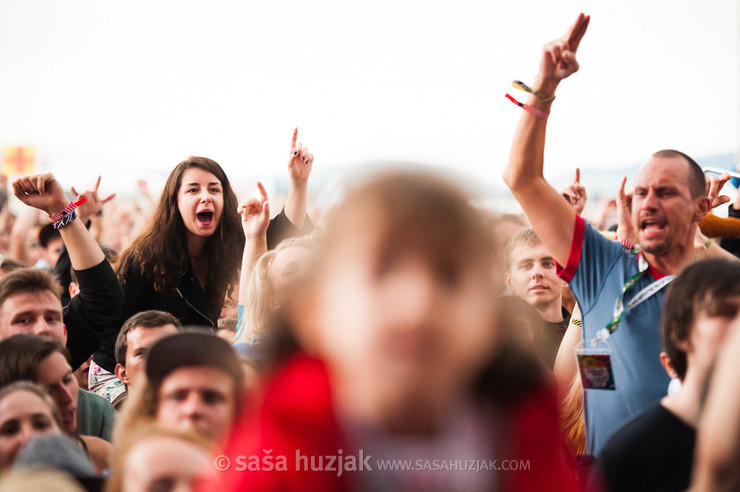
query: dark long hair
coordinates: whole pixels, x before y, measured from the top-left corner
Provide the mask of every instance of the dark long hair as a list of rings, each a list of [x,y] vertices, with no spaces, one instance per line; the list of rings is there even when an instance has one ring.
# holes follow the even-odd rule
[[[218,163],[210,159],[202,157],[191,157],[177,165],[168,178],[158,204],[148,228],[136,238],[129,248],[123,253],[118,270],[121,281],[125,283],[133,260],[138,260],[143,276],[152,282],[155,290],[163,294],[174,292],[180,280],[187,273],[189,262],[187,243],[187,231],[178,208],[178,192],[182,183],[182,177],[187,169],[195,167],[211,173],[218,178],[222,185],[224,202],[222,216],[216,231],[206,241],[204,251],[208,261],[208,274],[204,291],[211,302],[217,301],[216,296],[223,296],[227,289],[231,292],[238,279],[238,270],[244,246],[244,236],[237,211],[238,201],[226,175]]]

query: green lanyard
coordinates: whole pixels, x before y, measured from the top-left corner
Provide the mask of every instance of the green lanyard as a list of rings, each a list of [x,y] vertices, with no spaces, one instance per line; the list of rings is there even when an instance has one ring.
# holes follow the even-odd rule
[[[607,324],[605,328],[596,333],[596,339],[605,340],[618,329],[620,321],[627,312],[643,302],[662,289],[675,278],[675,275],[665,276],[653,282],[635,295],[625,309],[623,303],[623,298],[626,292],[636,284],[645,274],[648,268],[648,263],[641,254],[638,261],[639,272],[633,276],[625,283],[623,288],[615,303],[613,319]]]

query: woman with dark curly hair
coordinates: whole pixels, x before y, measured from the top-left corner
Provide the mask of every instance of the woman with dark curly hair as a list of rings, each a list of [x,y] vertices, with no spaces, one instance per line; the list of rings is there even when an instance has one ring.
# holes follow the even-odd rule
[[[239,271],[245,239],[238,210],[238,200],[224,171],[215,161],[204,157],[191,157],[176,166],[169,176],[149,226],[121,256],[118,271],[126,296],[123,306],[114,317],[91,366],[91,389],[113,401],[125,390],[111,375],[115,366],[114,348],[118,330],[130,316],[145,310],[155,309],[171,313],[184,325],[208,326],[214,330],[227,293],[231,293],[239,278]],[[291,180],[289,193],[284,210],[270,222],[267,238],[269,248],[282,238],[303,233],[302,229],[313,226],[305,214],[306,190],[313,158],[307,149],[296,143],[295,131],[288,168]]]

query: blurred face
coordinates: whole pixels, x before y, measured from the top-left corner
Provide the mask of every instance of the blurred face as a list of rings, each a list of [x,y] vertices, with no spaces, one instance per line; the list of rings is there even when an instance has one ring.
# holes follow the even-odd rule
[[[696,320],[690,335],[690,342],[686,348],[687,364],[687,371],[709,371],[713,364],[732,323],[740,308],[740,296],[735,296],[716,301],[711,313],[702,313]]]
[[[172,424],[180,427],[194,430],[218,443],[225,440],[234,422],[236,397],[234,393],[234,382],[230,375],[217,368],[197,366],[180,368],[174,371],[165,378],[160,386],[158,396],[157,421]]]
[[[689,186],[689,164],[679,156],[669,158],[654,158],[642,167],[636,178],[632,207],[632,222],[638,237],[638,243],[645,252],[657,255],[665,254],[677,245],[692,244],[694,230],[692,226],[697,209],[697,204],[691,196]]]
[[[507,288],[511,290],[519,297],[538,310],[554,304],[561,305],[564,282],[556,275],[556,264],[549,251],[541,244],[533,245],[521,244],[511,251],[511,265],[505,276]]]
[[[8,297],[0,308],[0,340],[16,334],[34,334],[40,336],[49,336],[66,345],[66,329],[63,322],[61,301],[49,290],[29,293],[18,293]]]
[[[56,238],[48,241],[47,247],[44,251],[44,256],[48,263],[50,264],[51,268],[55,267],[61,254],[63,243],[62,238]]]
[[[47,390],[58,408],[62,418],[62,423],[68,433],[75,434],[77,430],[77,406],[78,386],[71,367],[64,356],[58,352],[54,352],[43,360],[36,369],[36,382]]]
[[[490,284],[487,267],[469,262],[433,265],[414,251],[387,250],[388,245],[378,245],[373,233],[365,227],[346,233],[326,255],[328,261],[320,271],[314,293],[317,298],[311,309],[317,309],[315,324],[301,334],[304,344],[320,354],[330,367],[334,385],[339,388],[339,413],[354,413],[350,418],[373,420],[378,424],[406,430],[417,425],[425,431],[466,388],[471,377],[490,353],[496,330],[492,317]]]
[[[178,194],[178,208],[185,226],[190,234],[199,237],[209,237],[215,232],[220,221],[223,209],[223,188],[219,179],[211,173],[196,167],[191,167],[184,172]]]
[[[149,348],[160,338],[177,332],[177,328],[171,324],[150,328],[146,327],[138,327],[129,332],[127,336],[127,344],[125,372],[122,379],[124,383],[130,386],[144,371],[146,358]]]
[[[51,410],[47,404],[34,393],[22,390],[12,392],[0,401],[0,471],[9,468],[12,464],[17,454],[26,442],[36,435],[60,433],[61,432],[53,418]]]
[[[278,252],[271,262],[270,267],[269,275],[272,282],[274,291],[276,294],[278,305],[283,302],[283,294],[287,288],[291,285],[298,279],[305,268],[311,251],[308,248],[299,246],[292,246],[284,249]]]
[[[155,491],[184,492],[199,489],[199,484],[203,484],[207,478],[215,473],[212,464],[212,459],[207,451],[189,442],[171,437],[159,436],[144,439],[131,448],[124,463],[123,470],[123,492]]]

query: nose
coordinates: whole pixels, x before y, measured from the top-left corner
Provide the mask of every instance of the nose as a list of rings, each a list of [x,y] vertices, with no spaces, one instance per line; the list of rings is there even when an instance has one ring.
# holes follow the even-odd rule
[[[39,317],[33,328],[33,333],[38,336],[52,336],[52,332],[51,327],[46,321],[43,317]]]
[[[438,304],[437,283],[427,268],[420,266],[406,268],[397,280],[398,284],[397,299],[401,301],[401,308],[402,313],[399,317],[405,321],[404,325],[410,328],[422,326],[434,316],[434,308]]]
[[[208,189],[203,189],[200,194],[200,201],[206,203],[211,201],[212,197]]]
[[[32,437],[38,433],[32,426],[29,422],[22,424],[19,432],[15,437],[15,441],[13,444],[13,453],[16,454]]]
[[[187,419],[192,420],[198,420],[202,416],[204,404],[198,392],[194,391],[189,393],[187,398],[182,404],[181,409],[182,413]]]
[[[73,396],[71,390],[66,386],[60,386],[53,394],[53,395],[57,401],[56,402],[58,407],[63,410],[73,402]]]
[[[658,198],[655,192],[652,188],[648,188],[648,189],[643,199],[641,209],[644,210],[653,210],[657,209]]]

